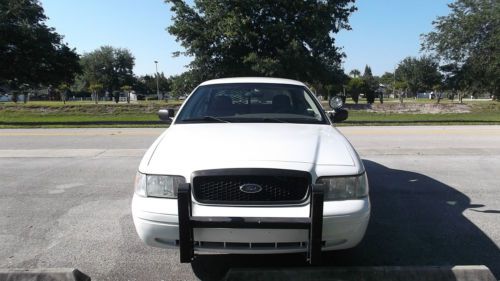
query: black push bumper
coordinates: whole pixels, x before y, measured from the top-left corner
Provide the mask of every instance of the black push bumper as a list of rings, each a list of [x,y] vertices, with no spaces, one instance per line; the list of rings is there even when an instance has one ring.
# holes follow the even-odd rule
[[[311,185],[310,216],[307,218],[284,218],[262,217],[257,218],[253,217],[196,217],[192,216],[191,207],[192,205],[190,184],[181,184],[178,190],[178,207],[180,259],[181,263],[190,263],[195,257],[193,228],[237,228],[260,229],[309,229],[307,259],[310,264],[315,264],[319,263],[321,257],[322,235],[323,209],[324,191],[323,185]]]

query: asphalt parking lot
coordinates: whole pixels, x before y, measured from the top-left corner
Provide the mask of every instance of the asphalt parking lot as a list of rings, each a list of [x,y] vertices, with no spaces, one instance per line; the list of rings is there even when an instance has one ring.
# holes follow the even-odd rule
[[[162,131],[162,129],[32,129],[28,130],[0,130],[0,253],[0,268],[17,268],[74,267],[91,276],[93,280],[194,280],[198,277],[204,279],[220,276],[231,267],[287,267],[291,269],[306,266],[302,255],[247,256],[205,256],[192,265],[180,264],[177,251],[146,247],[136,235],[131,218],[130,207],[135,171],[144,151]],[[487,265],[500,280],[500,189],[499,178],[500,156],[500,126],[422,126],[418,127],[345,127],[339,128],[354,145],[363,159],[369,175],[372,206],[372,216],[365,239],[355,249],[326,253],[323,266],[386,265]]]

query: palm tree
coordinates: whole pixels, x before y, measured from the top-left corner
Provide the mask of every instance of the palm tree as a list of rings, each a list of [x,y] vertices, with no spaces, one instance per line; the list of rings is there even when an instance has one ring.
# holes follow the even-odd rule
[[[361,74],[359,70],[355,69],[354,69],[350,71],[349,74],[354,77],[355,77],[355,78],[360,76],[360,74]]]
[[[99,92],[102,91],[103,87],[103,85],[98,83],[94,83],[96,84],[90,84],[89,89],[90,90],[92,94],[92,98],[94,99],[95,104],[98,104]]]

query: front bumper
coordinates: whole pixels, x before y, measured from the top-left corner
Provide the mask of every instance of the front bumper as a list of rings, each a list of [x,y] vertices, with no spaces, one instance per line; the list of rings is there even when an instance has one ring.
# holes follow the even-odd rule
[[[309,229],[255,228],[232,228],[216,227],[214,228],[193,228],[194,252],[199,254],[206,253],[270,254],[275,253],[287,253],[308,252]],[[364,236],[370,215],[370,203],[368,197],[356,200],[334,201],[327,201],[323,203],[322,220],[321,250],[325,251],[351,248],[357,245]],[[158,247],[167,248],[179,246],[179,222],[177,200],[173,199],[145,198],[134,195],[132,208],[135,227],[141,239],[148,245]],[[264,214],[275,217],[308,218],[310,206],[259,207],[198,206],[196,216],[219,217],[260,217]]]

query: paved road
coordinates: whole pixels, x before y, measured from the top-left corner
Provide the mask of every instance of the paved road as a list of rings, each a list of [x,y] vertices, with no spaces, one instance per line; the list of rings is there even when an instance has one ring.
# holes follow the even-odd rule
[[[283,266],[295,268],[305,266],[301,255],[283,255],[268,257],[211,256],[200,259],[192,266],[179,263],[176,251],[148,248],[141,243],[134,230],[130,213],[133,175],[144,151],[160,133],[161,129],[35,129],[31,130],[0,130],[0,268],[77,267],[95,280],[190,280],[218,276],[230,267],[256,267]],[[366,237],[360,246],[351,250],[329,253],[323,265],[445,265],[486,264],[500,279],[500,185],[498,181],[500,162],[500,126],[473,126],[423,127],[344,127],[340,128],[358,150],[370,174],[371,196],[373,206],[372,217]]]

